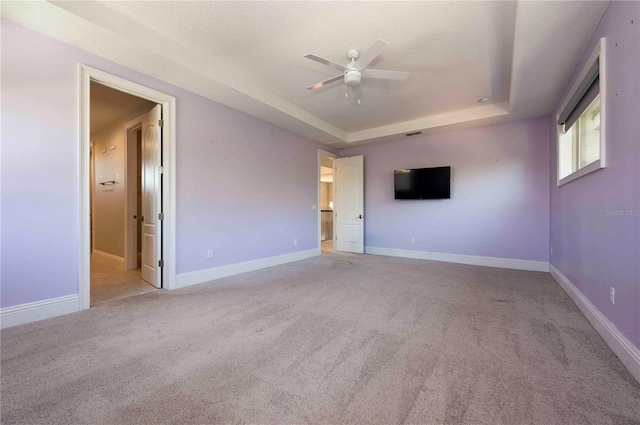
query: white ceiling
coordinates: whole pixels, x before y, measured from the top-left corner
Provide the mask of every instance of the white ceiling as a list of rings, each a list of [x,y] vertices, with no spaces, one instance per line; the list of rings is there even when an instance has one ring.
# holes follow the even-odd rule
[[[379,2],[318,2],[314,1],[280,2],[37,2],[2,2],[2,16],[132,68],[177,85],[336,148],[396,138],[402,134],[415,131],[431,132],[549,115],[559,93],[572,72],[608,2],[589,1]],[[339,74],[333,69],[302,57],[309,52],[346,65],[346,52],[353,47],[365,52],[379,37],[391,45],[369,68],[410,71],[408,82],[362,81],[363,99],[360,106],[344,97],[345,87],[340,81],[314,92],[304,89],[309,85]],[[490,104],[478,104],[480,98],[491,98]]]
[[[95,82],[91,82],[90,93],[90,131],[92,134],[100,130],[111,123],[138,116],[149,111],[155,104],[147,100],[116,90]]]

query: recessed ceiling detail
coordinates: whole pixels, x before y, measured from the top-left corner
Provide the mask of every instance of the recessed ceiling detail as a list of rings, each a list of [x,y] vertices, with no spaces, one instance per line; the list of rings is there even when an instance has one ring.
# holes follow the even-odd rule
[[[1,16],[146,74],[184,88],[312,139],[337,147],[395,139],[416,130],[425,133],[539,117],[550,113],[559,93],[579,59],[608,3],[596,1],[550,2],[521,1],[499,2],[327,2],[323,1],[275,2],[35,2],[2,2]],[[359,105],[344,96],[348,87],[343,84],[328,85],[321,90],[306,90],[309,85],[335,77],[335,71],[304,58],[310,51],[338,64],[345,61],[344,54],[355,47],[364,49],[380,37],[392,45],[374,58],[368,68],[398,70],[411,73],[406,81],[370,79],[360,75],[364,101]],[[479,104],[484,97],[491,101]]]
[[[307,58],[341,71],[342,73],[336,76],[307,87],[310,91],[322,88],[329,84],[342,80],[346,86],[351,88],[352,92],[352,99],[356,101],[360,105],[362,97],[362,91],[361,84],[363,76],[367,79],[373,79],[397,81],[406,81],[409,76],[408,72],[373,69],[367,68],[390,44],[379,38],[361,57],[358,49],[352,49],[346,54],[350,62],[344,66],[312,54],[304,55]],[[347,92],[344,97],[348,97]]]

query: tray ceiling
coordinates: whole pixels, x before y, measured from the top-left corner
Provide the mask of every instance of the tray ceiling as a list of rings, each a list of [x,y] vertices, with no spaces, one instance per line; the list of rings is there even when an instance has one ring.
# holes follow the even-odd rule
[[[336,148],[391,139],[413,131],[429,132],[537,117],[549,114],[606,7],[607,2],[579,1],[568,2],[506,1],[468,2],[151,2],[2,2],[2,16],[137,70],[179,86]],[[411,72],[407,82],[362,81],[363,98],[360,105],[345,97],[346,88],[341,81],[312,92],[305,87],[336,75],[340,72],[304,58],[309,52],[346,65],[348,49],[367,50],[380,37],[391,45],[369,68]],[[491,99],[486,104],[477,102],[483,98]]]

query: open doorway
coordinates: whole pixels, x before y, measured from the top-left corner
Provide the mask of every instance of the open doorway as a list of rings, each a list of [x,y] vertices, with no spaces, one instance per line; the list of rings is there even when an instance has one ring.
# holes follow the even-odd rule
[[[145,177],[145,168],[152,167],[151,174],[155,177],[157,167],[153,167],[153,160],[145,159],[145,148],[160,149],[153,142],[153,128],[159,124],[159,119],[153,116],[161,114],[161,106],[155,103],[92,81],[90,85],[90,137],[91,141],[90,168],[90,233],[91,237],[90,276],[90,304],[95,305],[103,302],[151,291],[159,287],[158,282],[144,273],[144,263],[145,251],[154,250],[153,246],[145,247],[143,235],[146,231],[144,222],[143,205],[147,196],[147,203],[161,203],[161,187]]]
[[[335,209],[335,188],[334,181],[335,167],[334,163],[337,156],[328,152],[319,150],[319,186],[318,190],[319,196],[319,227],[320,231],[319,240],[322,254],[327,254],[334,251],[335,237],[334,229]]]
[[[329,254],[337,252],[364,253],[364,156],[356,156],[341,158],[331,153],[319,150],[318,159],[318,211],[318,238],[321,249],[321,254]]]
[[[147,273],[153,268],[156,286],[166,289],[176,289],[176,172],[176,98],[170,95],[82,64],[79,67],[79,115],[80,137],[79,150],[80,170],[79,226],[78,230],[80,246],[78,268],[79,311],[90,308],[91,276],[91,224],[92,220],[91,207],[92,187],[91,180],[91,157],[96,158],[101,153],[95,150],[91,156],[91,83],[96,82],[116,90],[157,104],[147,116],[147,124],[142,126],[144,135],[148,132],[153,142],[147,152],[154,152],[152,166],[144,168],[143,181],[147,180],[154,193],[161,193],[162,197],[155,197],[154,201],[143,205],[143,215],[147,216],[144,221],[147,238],[156,248],[148,258],[143,255],[142,264],[148,264]],[[144,213],[145,207],[150,214]]]

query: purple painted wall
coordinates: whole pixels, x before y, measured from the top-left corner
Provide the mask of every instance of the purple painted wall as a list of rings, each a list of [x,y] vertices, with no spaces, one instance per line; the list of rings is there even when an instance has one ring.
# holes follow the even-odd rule
[[[184,90],[144,75],[3,19],[1,29],[2,51],[2,136],[1,306],[5,307],[78,293],[78,228],[79,224],[78,151],[78,64],[83,63],[171,95],[177,98],[177,274],[319,247],[317,213],[310,206],[317,203],[317,149],[325,147],[267,123]],[[214,249],[214,259],[206,259],[206,249]],[[298,238],[298,246],[293,246],[293,238]]]
[[[548,261],[549,207],[549,122],[547,117],[531,120],[405,139],[376,145],[351,148],[339,151],[341,156],[364,155],[365,173],[365,246],[542,261]],[[410,201],[394,200],[393,173],[395,169],[452,166],[451,200]],[[414,236],[415,244],[409,242]]]
[[[551,263],[559,270],[636,346],[640,346],[640,218],[636,215],[617,215],[615,211],[640,210],[640,3],[612,1],[606,10],[580,62],[559,98],[551,120],[551,245],[553,249]],[[607,73],[607,124],[606,129],[607,167],[557,188],[555,124],[553,120],[561,103],[601,36],[606,37]],[[609,286],[616,288],[616,305],[609,303]]]

